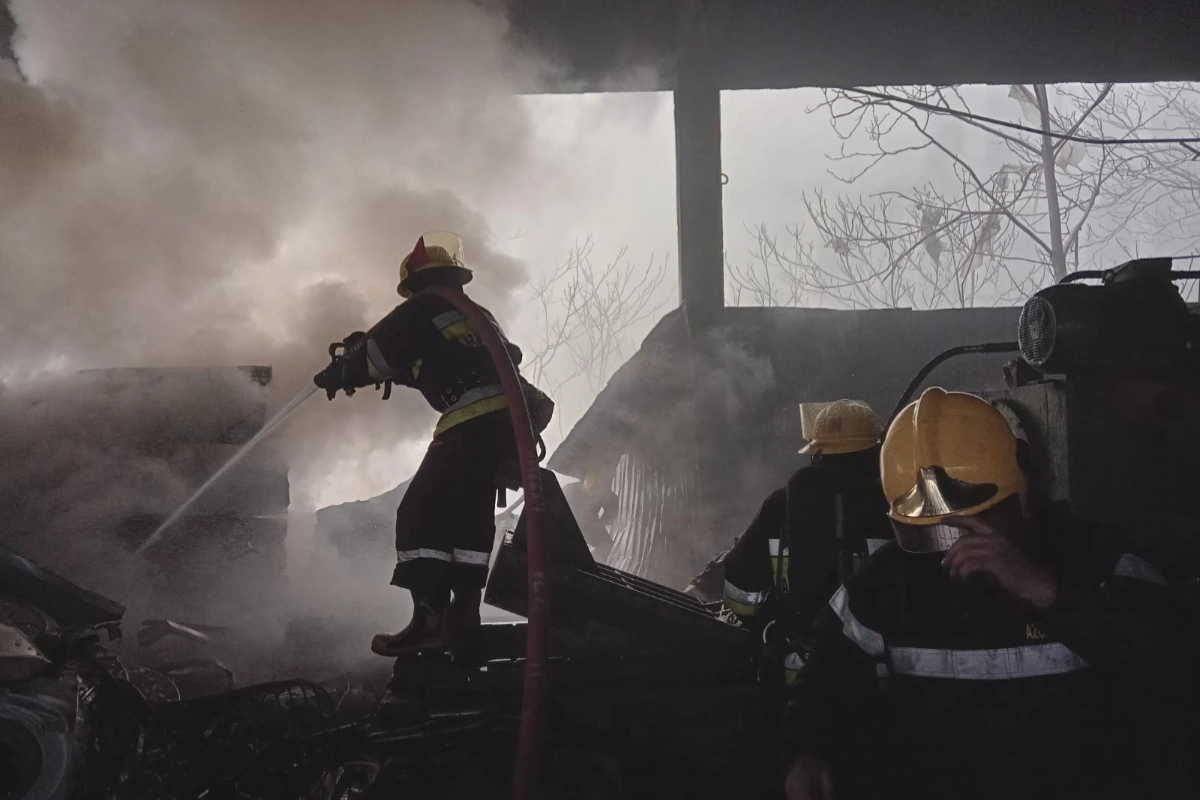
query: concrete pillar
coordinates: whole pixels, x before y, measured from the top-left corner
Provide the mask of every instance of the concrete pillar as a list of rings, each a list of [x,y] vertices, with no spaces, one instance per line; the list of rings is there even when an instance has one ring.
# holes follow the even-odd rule
[[[724,307],[724,260],[722,202],[720,91],[709,70],[687,64],[681,65],[674,94],[674,119],[675,125],[679,280],[681,305],[686,306],[689,323],[694,329],[703,328],[718,320]]]

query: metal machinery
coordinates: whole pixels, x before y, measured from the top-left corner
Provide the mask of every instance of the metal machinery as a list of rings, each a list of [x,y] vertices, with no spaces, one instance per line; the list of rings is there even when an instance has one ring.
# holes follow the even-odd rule
[[[980,394],[1013,410],[1030,444],[1033,488],[1045,500],[1066,504],[1074,517],[1120,526],[1153,555],[1182,602],[1200,608],[1200,510],[1194,501],[1200,468],[1200,308],[1186,304],[1177,286],[1180,281],[1197,279],[1199,272],[1172,270],[1171,258],[1135,260],[1103,272],[1079,272],[1035,294],[1022,308],[1016,345],[1022,358],[1005,366],[1006,389]],[[1190,797],[1200,785],[1193,755],[1200,744],[1200,720],[1185,710],[1177,730],[1164,733],[1159,745],[1149,745],[1144,755],[1173,794]],[[955,348],[954,353],[985,347],[999,352],[1004,344]],[[901,409],[920,381],[914,381],[896,408]],[[1140,721],[1147,731],[1159,723]]]
[[[1007,371],[1006,390],[986,394],[990,398],[1013,406],[1031,442],[1035,486],[1046,499],[1066,502],[1075,516],[1123,526],[1144,546],[1160,553],[1172,579],[1190,582],[1200,573],[1200,514],[1192,498],[1200,473],[1200,316],[1186,305],[1175,283],[1197,277],[1195,272],[1172,272],[1170,258],[1133,261],[1102,273],[1081,273],[1034,295],[1023,308],[1019,325],[1020,362]],[[1083,278],[1100,279],[1098,286],[1074,282]]]
[[[1200,475],[1200,315],[1183,300],[1175,282],[1198,277],[1198,273],[1172,271],[1170,258],[1136,260],[1103,272],[1080,272],[1034,295],[1021,310],[1017,342],[954,347],[932,360],[910,385],[895,409],[901,409],[936,365],[955,355],[977,352],[1019,352],[1022,357],[1005,367],[1006,389],[981,393],[988,398],[1013,409],[1030,442],[1034,488],[1047,500],[1067,503],[1074,516],[1125,527],[1144,546],[1162,552],[1174,579],[1191,580],[1200,565],[1200,514],[1190,497]],[[1099,279],[1099,285],[1082,284],[1084,279]]]
[[[5,798],[25,800],[64,800],[68,798],[183,798],[207,794],[214,797],[302,797],[320,782],[324,769],[337,761],[328,751],[328,741],[317,734],[332,727],[334,707],[324,689],[305,681],[281,681],[233,689],[228,671],[216,662],[190,662],[151,668],[124,663],[113,651],[121,637],[123,606],[69,582],[0,545],[0,790]]]

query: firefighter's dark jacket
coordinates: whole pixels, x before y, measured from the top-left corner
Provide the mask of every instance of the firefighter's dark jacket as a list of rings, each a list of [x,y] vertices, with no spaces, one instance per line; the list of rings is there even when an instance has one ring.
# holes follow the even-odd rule
[[[1039,561],[1057,570],[1058,590],[1055,606],[1042,613],[1017,601],[995,586],[953,583],[940,568],[941,554],[910,555],[891,542],[875,553],[863,569],[835,594],[818,623],[817,643],[788,709],[789,759],[806,752],[821,756],[833,766],[845,797],[994,798],[1147,796],[1147,787],[1168,770],[1152,763],[1168,746],[1176,714],[1194,713],[1197,657],[1194,615],[1182,608],[1156,568],[1130,551],[1118,531],[1061,520]]]
[[[864,452],[824,458],[821,462],[796,471],[785,486],[768,496],[751,524],[724,559],[724,603],[744,621],[763,616],[773,617],[782,612],[810,620],[838,586],[841,578],[847,576],[868,554],[868,541],[891,539],[891,531],[886,515],[886,505],[878,479],[878,449],[874,448]]]
[[[481,339],[460,312],[436,295],[418,293],[396,308],[368,332],[367,346],[360,354],[357,363],[350,365],[352,383],[359,387],[386,380],[419,390],[430,405],[442,415],[436,430],[437,436],[463,422],[507,407],[497,371]],[[531,401],[531,412],[537,413],[537,402],[549,399],[521,380]],[[522,355],[520,348],[504,339],[514,365],[520,366]],[[485,315],[495,324],[494,318],[484,309]]]

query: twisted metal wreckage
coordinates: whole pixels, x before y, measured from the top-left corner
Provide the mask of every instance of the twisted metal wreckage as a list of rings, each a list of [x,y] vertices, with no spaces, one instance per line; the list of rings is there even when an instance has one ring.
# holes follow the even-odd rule
[[[0,602],[0,738],[7,751],[2,784],[17,797],[54,798],[74,795],[92,797],[281,796],[305,796],[309,785],[319,785],[325,759],[319,758],[324,740],[315,735],[328,729],[336,711],[325,688],[306,681],[284,681],[234,689],[232,673],[215,660],[189,660],[152,668],[124,664],[108,647],[120,637],[124,606],[76,586],[6,548],[0,548],[0,580],[5,596]],[[206,640],[210,632],[162,620],[144,622],[137,636],[140,646],[152,647],[167,634]]]

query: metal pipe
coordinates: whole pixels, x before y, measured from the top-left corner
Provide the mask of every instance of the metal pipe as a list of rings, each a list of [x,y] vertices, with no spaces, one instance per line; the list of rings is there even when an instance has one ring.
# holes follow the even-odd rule
[[[1101,279],[1105,278],[1109,271],[1105,270],[1082,270],[1067,274],[1057,282],[1061,284],[1075,282],[1081,280]],[[1200,279],[1200,271],[1176,270],[1171,270],[1170,274],[1171,280]]]
[[[1063,276],[1058,282],[1059,284],[1072,283],[1080,280],[1101,279],[1105,276],[1105,271],[1101,270],[1082,270],[1069,273]]]
[[[1014,352],[1020,352],[1019,342],[999,342],[960,346],[948,349],[939,354],[925,364],[905,389],[890,416],[888,421],[894,420],[907,404],[914,392],[935,368],[951,358],[962,355],[977,354],[990,354]]]

